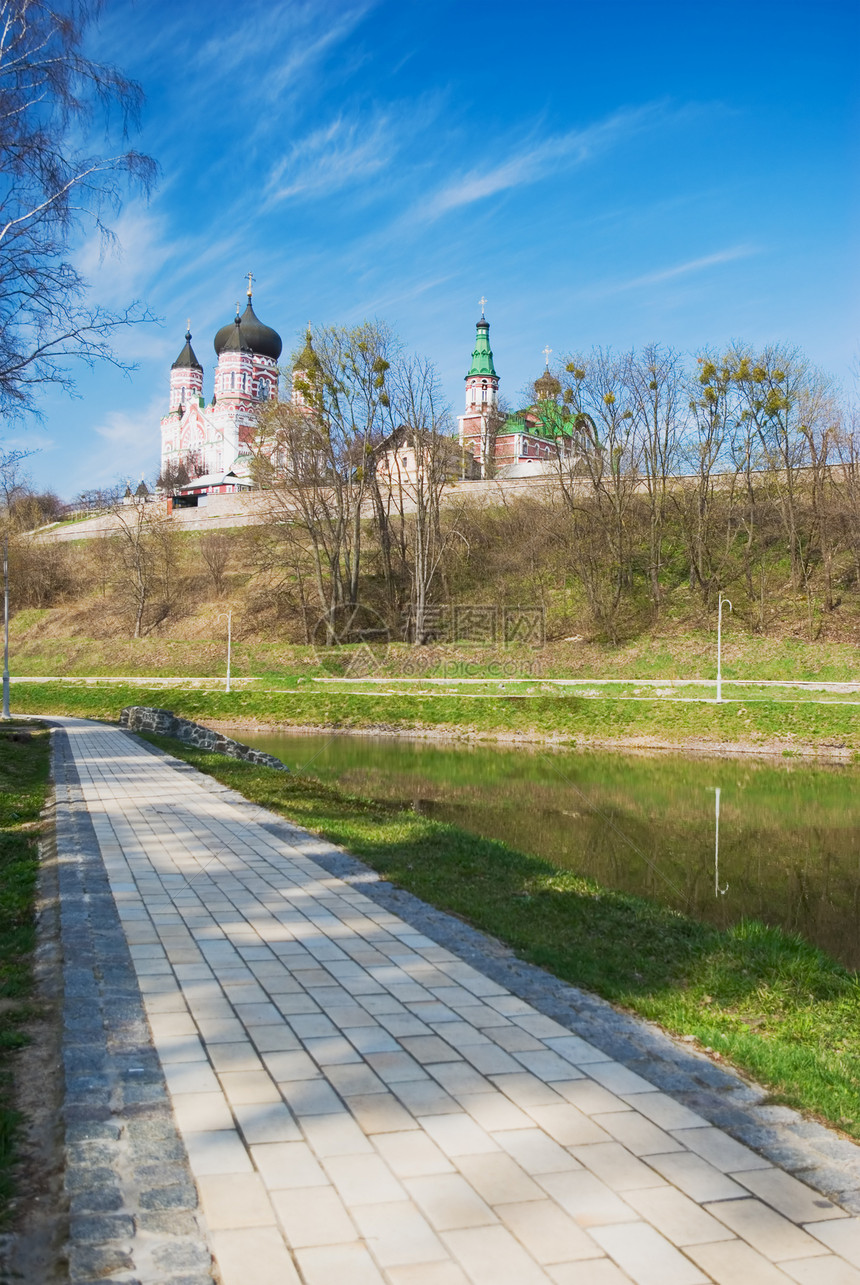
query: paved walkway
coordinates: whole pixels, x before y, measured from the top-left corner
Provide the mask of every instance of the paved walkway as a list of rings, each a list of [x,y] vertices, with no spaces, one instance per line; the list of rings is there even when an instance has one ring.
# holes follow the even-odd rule
[[[332,849],[246,805],[208,779],[148,750],[132,736],[96,724],[61,720],[130,953],[175,1120],[200,1199],[199,1237],[211,1250],[223,1285],[533,1285],[700,1285],[860,1285],[860,1221],[570,1029],[550,1017],[313,859]],[[198,1282],[206,1278],[189,1220],[182,1225],[185,1268],[135,1250],[135,1212],[125,1191],[127,1247],[110,1280]],[[77,849],[59,854],[70,870],[82,859]],[[185,1156],[164,1156],[181,1170]]]

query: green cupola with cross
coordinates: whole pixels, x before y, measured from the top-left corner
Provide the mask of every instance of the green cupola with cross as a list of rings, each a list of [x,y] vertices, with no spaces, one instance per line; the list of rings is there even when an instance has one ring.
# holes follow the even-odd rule
[[[465,377],[466,387],[466,414],[479,415],[497,410],[499,377],[496,371],[489,336],[490,325],[483,312],[487,300],[482,298],[480,302],[482,309],[482,315],[476,326],[476,337],[470,369]]]

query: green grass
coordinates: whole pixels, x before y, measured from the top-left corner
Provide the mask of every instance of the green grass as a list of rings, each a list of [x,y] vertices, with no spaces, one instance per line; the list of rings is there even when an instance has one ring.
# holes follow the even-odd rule
[[[716,662],[716,628],[645,637],[614,647],[597,643],[553,641],[541,649],[481,646],[470,644],[417,648],[398,643],[390,647],[380,672],[392,678],[404,675],[439,677],[463,675],[503,678],[513,673],[539,678],[714,678]],[[226,604],[212,602],[194,626],[201,636],[188,638],[157,634],[136,640],[122,635],[93,638],[78,633],[58,633],[59,609],[29,609],[16,612],[10,630],[12,672],[25,675],[210,676],[226,673],[226,623],[222,616]],[[761,637],[727,625],[723,637],[723,672],[726,679],[853,681],[860,676],[856,644],[824,640],[812,643],[800,639]],[[311,676],[325,672],[311,646],[268,641],[246,634],[253,617],[244,620],[241,605],[234,614],[233,673],[237,676],[259,676],[270,686],[281,686],[298,676]],[[90,609],[98,611],[98,600],[91,600]]]
[[[466,733],[559,737],[570,742],[595,740],[608,741],[634,737],[673,745],[742,743],[763,747],[777,741],[781,748],[809,745],[860,750],[860,706],[749,698],[719,706],[710,701],[664,701],[657,699],[582,698],[566,692],[532,697],[519,695],[476,698],[467,694],[374,693],[366,695],[333,691],[317,684],[283,692],[241,690],[231,693],[177,688],[165,689],[116,685],[97,687],[63,683],[15,684],[12,690],[13,709],[23,714],[58,713],[116,721],[124,705],[146,705],[170,708],[176,714],[196,720],[254,720],[268,725],[314,726],[346,730],[372,727],[391,731],[432,730],[457,736]]]
[[[0,731],[0,1228],[8,1221],[8,1203],[15,1190],[14,1170],[20,1115],[11,1107],[14,1053],[26,1040],[25,1026],[35,1017],[31,1001],[33,985],[32,960],[36,937],[34,905],[38,870],[38,839],[42,823],[41,816],[49,784],[49,733],[37,728],[25,743],[12,740],[5,723]]]
[[[310,777],[290,776],[201,752],[164,738],[146,738],[266,807],[282,814],[358,855],[385,878],[505,941],[523,958],[630,1011],[657,1022],[676,1035],[691,1036],[726,1061],[758,1078],[778,1100],[816,1114],[860,1139],[860,983],[857,976],[797,936],[750,921],[722,931],[635,896],[609,890],[572,873],[413,812],[356,797]]]

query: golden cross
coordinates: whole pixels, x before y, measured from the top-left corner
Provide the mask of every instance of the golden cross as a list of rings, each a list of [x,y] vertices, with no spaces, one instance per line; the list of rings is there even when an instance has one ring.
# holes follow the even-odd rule
[[[248,277],[248,285],[247,294],[249,298],[252,296],[252,284],[255,279],[253,274],[250,270],[247,275]]]
[[[482,319],[484,319],[484,311],[487,300],[483,295],[479,301],[482,311]]]
[[[549,362],[549,358],[553,350],[548,346],[543,350],[545,357],[546,367],[548,370]]]
[[[187,318],[186,329],[188,331],[190,331],[190,318]]]

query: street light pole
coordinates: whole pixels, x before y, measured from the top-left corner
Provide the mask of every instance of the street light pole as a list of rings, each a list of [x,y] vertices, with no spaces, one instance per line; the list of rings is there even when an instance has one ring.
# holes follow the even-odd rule
[[[717,663],[716,698],[716,703],[722,703],[721,649],[721,623],[723,606],[726,605],[731,612],[733,610],[731,602],[720,593],[719,597],[718,614],[718,640]]]
[[[3,561],[4,593],[4,660],[2,682],[2,719],[7,720],[11,719],[9,703],[9,598],[8,567],[8,534],[4,538]]]
[[[231,652],[232,630],[232,608],[228,612],[228,636],[227,659],[226,693],[230,693],[231,689]]]

